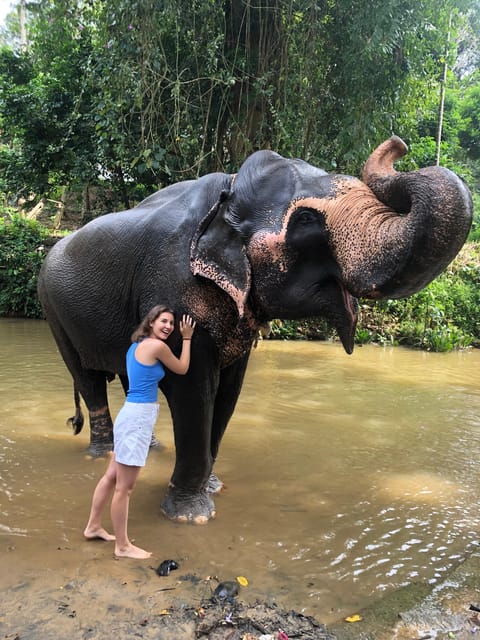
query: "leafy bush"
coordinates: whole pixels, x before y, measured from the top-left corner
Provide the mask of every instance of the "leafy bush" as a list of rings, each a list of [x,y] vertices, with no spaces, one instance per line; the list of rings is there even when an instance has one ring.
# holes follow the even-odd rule
[[[480,198],[479,193],[473,192],[474,213],[474,217],[471,230],[469,234],[468,240],[471,242],[476,242],[480,241]]]
[[[397,300],[386,300],[375,303],[364,302],[359,326],[364,326],[376,334],[375,341],[387,341],[434,351],[446,351],[463,348],[471,345],[480,346],[480,264],[479,260],[480,244],[469,243],[447,270],[421,291],[407,299]]]
[[[289,340],[300,339],[325,340],[334,337],[334,330],[328,326],[327,322],[319,318],[298,320],[284,320],[276,319],[271,322],[271,338]]]
[[[357,327],[355,337],[355,343],[360,345],[367,344],[373,342],[375,338],[375,334],[369,328],[361,327]]]
[[[467,336],[463,334],[461,330],[454,326],[449,325],[445,327],[428,328],[425,332],[422,346],[430,351],[443,352],[451,351],[455,349],[461,349],[471,345],[471,339]]]
[[[41,317],[42,313],[36,292],[39,270],[45,255],[44,242],[48,235],[48,230],[44,228],[34,220],[29,220],[21,217],[16,213],[6,213],[0,219],[0,315],[7,316],[16,316],[36,318]]]

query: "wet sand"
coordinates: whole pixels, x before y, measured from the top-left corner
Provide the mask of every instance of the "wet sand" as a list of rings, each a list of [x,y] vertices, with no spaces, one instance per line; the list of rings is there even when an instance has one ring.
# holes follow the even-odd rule
[[[59,533],[58,538],[42,540],[43,549],[36,552],[20,538],[9,537],[9,545],[3,555],[1,577],[0,633],[2,638],[21,640],[77,640],[133,637],[156,640],[193,640],[200,637],[212,640],[253,640],[263,635],[275,639],[284,637],[305,640],[424,640],[428,638],[465,640],[480,632],[480,621],[469,605],[480,605],[480,553],[474,554],[448,575],[442,583],[432,588],[424,583],[410,585],[358,612],[362,619],[355,623],[340,622],[326,626],[314,618],[254,597],[247,587],[240,587],[238,596],[225,599],[216,599],[213,593],[221,580],[235,580],[235,575],[210,576],[195,574],[193,563],[187,558],[176,558],[180,568],[163,577],[156,574],[157,562],[113,558],[112,543],[101,541],[80,541],[74,545],[66,542]],[[47,554],[50,559],[50,566],[41,565]]]
[[[2,638],[22,640],[40,640],[127,638],[134,637],[147,639],[176,640],[188,640],[200,637],[215,639],[251,639],[270,634],[276,639],[280,631],[302,640],[314,639],[333,640],[334,636],[328,633],[324,626],[312,617],[281,609],[272,603],[250,603],[240,595],[223,599],[215,598],[214,593],[220,578],[189,573],[180,567],[168,576],[158,576],[151,562],[112,558],[112,544],[100,540],[80,543],[76,549],[62,544],[56,548],[56,562],[49,568],[39,566],[33,553],[22,555],[20,548],[12,543],[3,563],[1,580],[2,598],[0,609],[0,633]],[[51,545],[53,541],[44,541],[44,544]]]

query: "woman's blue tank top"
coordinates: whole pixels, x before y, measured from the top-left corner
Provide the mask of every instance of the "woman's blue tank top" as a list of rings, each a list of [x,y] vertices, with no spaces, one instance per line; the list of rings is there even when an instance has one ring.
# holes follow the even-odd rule
[[[129,348],[126,355],[126,363],[129,386],[127,397],[127,401],[138,403],[149,403],[158,401],[158,383],[165,375],[165,371],[162,365],[159,361],[152,365],[147,365],[139,363],[134,354],[139,343],[135,342]]]

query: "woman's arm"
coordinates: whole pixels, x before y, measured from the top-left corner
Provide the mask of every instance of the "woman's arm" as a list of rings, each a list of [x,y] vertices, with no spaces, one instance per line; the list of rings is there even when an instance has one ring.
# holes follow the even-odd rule
[[[180,331],[182,335],[182,349],[179,359],[175,356],[168,345],[161,341],[156,344],[154,354],[156,358],[172,372],[178,374],[183,375],[187,373],[190,362],[191,340],[196,324],[189,315],[184,315],[180,323]]]

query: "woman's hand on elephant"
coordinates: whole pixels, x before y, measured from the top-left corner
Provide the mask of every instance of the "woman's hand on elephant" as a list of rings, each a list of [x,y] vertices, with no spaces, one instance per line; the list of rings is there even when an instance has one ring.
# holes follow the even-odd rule
[[[180,323],[180,331],[183,339],[189,340],[193,335],[196,323],[188,314],[184,314]]]

